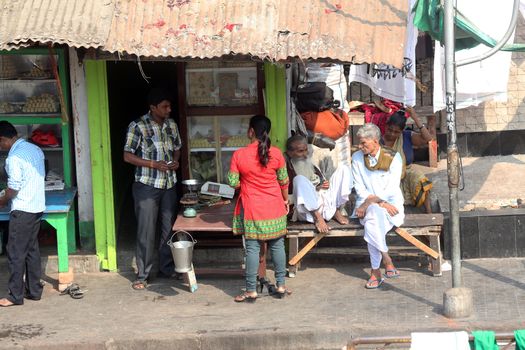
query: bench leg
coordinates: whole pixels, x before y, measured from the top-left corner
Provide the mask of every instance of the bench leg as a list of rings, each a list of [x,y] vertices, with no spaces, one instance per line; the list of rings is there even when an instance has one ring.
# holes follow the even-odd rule
[[[428,237],[429,239],[430,247],[434,250],[439,253],[439,255],[437,259],[431,258],[432,272],[434,277],[442,276],[441,266],[442,260],[440,245],[439,236],[430,236]]]
[[[289,261],[298,254],[299,250],[299,238],[297,237],[290,237],[289,240],[289,257],[288,261]],[[296,275],[300,263],[299,263],[295,265],[290,265],[288,271],[288,276],[293,279]]]

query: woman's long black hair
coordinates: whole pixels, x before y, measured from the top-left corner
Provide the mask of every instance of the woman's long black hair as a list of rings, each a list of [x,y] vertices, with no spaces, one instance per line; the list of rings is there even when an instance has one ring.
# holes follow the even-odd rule
[[[271,128],[271,123],[270,119],[265,116],[261,115],[254,115],[250,120],[249,127],[253,129],[255,133],[255,136],[259,142],[258,143],[258,153],[259,161],[262,166],[266,167],[269,161],[269,153],[271,142],[269,135]]]
[[[395,113],[391,115],[387,122],[388,125],[392,125],[396,126],[401,129],[399,130],[404,130],[406,126],[406,123],[407,119],[404,111],[396,111]]]

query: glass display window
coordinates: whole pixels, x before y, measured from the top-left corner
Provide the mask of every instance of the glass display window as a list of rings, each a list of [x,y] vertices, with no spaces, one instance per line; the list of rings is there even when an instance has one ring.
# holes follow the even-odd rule
[[[185,72],[186,76],[186,98],[188,106],[206,106],[210,107],[231,106],[243,106],[256,105],[258,102],[257,73],[257,64],[253,62],[191,62],[187,64]]]
[[[247,135],[249,121],[251,116],[219,116],[189,117],[187,122],[188,128],[190,171],[191,178],[207,181],[212,181],[226,183],[232,154],[236,149],[246,146],[249,142]]]

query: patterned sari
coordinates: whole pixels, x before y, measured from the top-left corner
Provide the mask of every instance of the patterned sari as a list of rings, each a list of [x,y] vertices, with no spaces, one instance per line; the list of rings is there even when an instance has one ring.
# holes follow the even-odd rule
[[[411,205],[417,207],[419,207],[423,205],[433,185],[431,181],[422,173],[416,169],[410,164],[407,164],[404,148],[405,131],[398,137],[392,148],[396,151],[400,153],[403,159],[403,163],[405,168],[404,176],[401,181],[401,187],[406,205]],[[409,146],[412,147],[411,140],[411,135],[405,139],[411,143],[405,147]],[[412,133],[409,130],[408,133]]]

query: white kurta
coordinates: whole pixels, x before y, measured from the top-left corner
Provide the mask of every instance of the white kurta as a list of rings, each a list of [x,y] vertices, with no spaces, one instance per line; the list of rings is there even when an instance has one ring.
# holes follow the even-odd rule
[[[341,165],[334,173],[329,180],[330,184],[327,190],[322,189],[317,191],[313,184],[304,176],[300,175],[295,176],[293,183],[293,201],[296,207],[297,219],[300,221],[314,222],[314,218],[311,212],[319,210],[326,221],[331,220],[337,209],[344,205],[348,200],[353,184],[351,171],[349,166]]]
[[[387,252],[388,250],[386,243],[386,233],[394,226],[402,226],[404,219],[403,195],[400,187],[400,183],[402,172],[402,157],[397,153],[394,158],[388,171],[377,170],[373,171],[367,169],[364,162],[364,156],[362,151],[357,151],[352,158],[352,173],[354,181],[354,186],[357,195],[355,208],[361,206],[366,199],[371,195],[375,195],[396,207],[398,214],[394,216],[390,216],[386,210],[376,205],[370,205],[367,209],[366,216],[360,221],[364,225],[365,233],[364,238],[371,247],[369,247],[371,258],[372,268],[379,268],[379,264],[381,260],[380,252]]]

